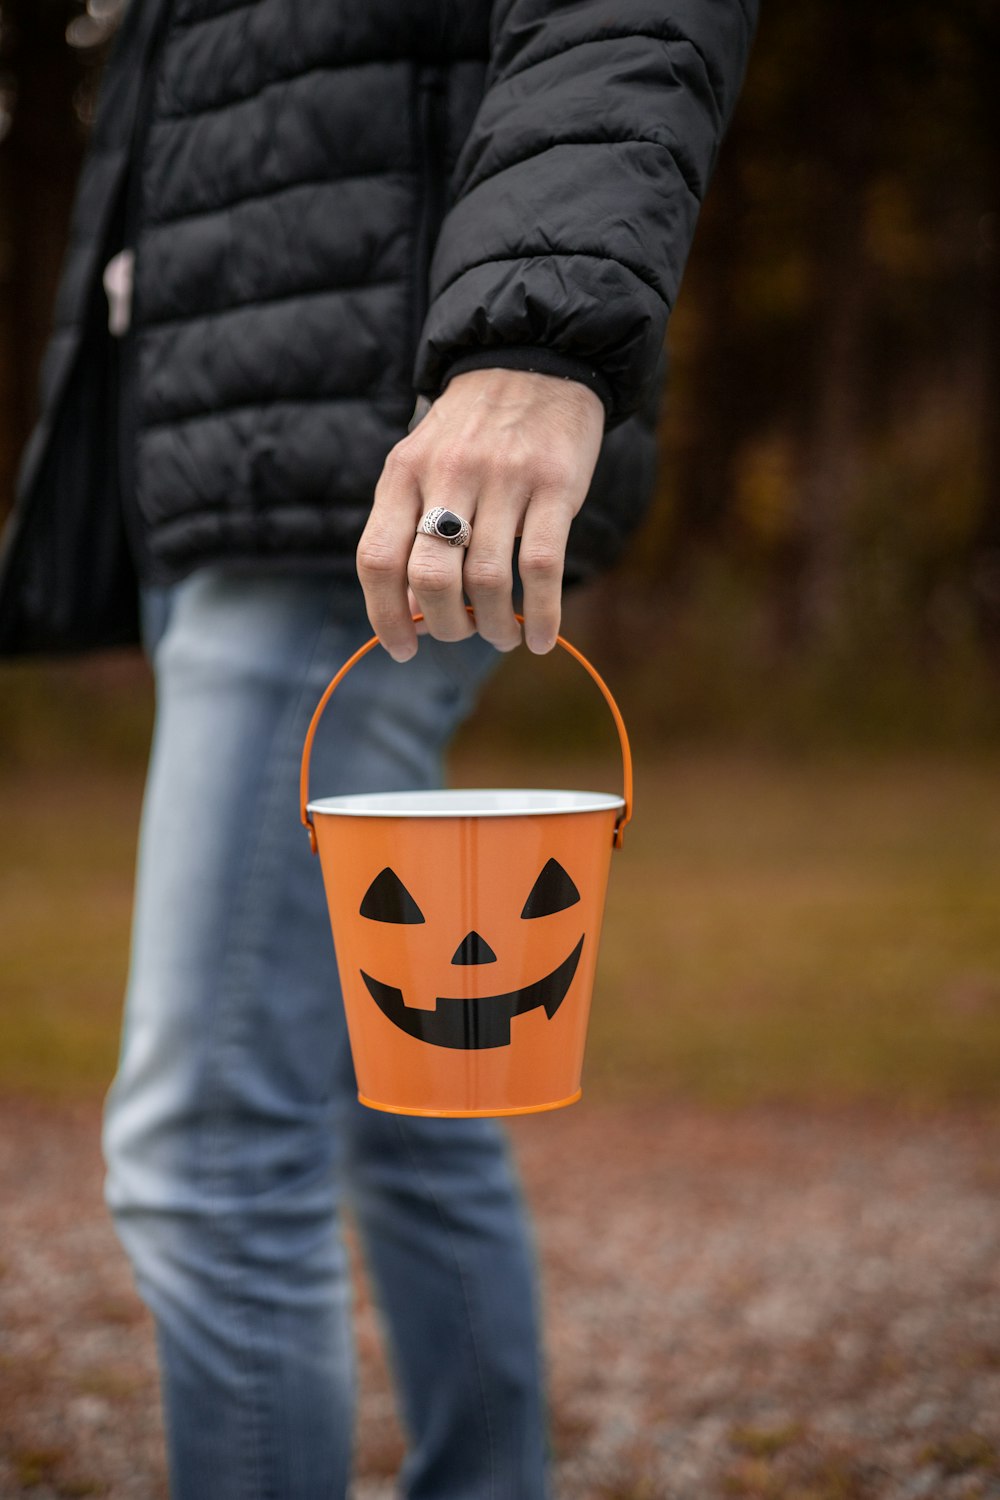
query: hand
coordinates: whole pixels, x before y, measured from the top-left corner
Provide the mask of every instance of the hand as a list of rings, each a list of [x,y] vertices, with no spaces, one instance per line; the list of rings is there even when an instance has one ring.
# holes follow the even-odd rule
[[[604,407],[598,396],[580,382],[529,372],[491,368],[455,376],[418,426],[391,450],[376,488],[373,507],[358,548],[357,565],[371,623],[382,644],[397,661],[409,660],[418,647],[412,613],[423,612],[428,633],[440,640],[458,640],[477,631],[500,650],[511,650],[522,640],[512,603],[514,539],[521,537],[519,560],[526,644],[540,654],[553,648],[560,623],[562,579],[569,528],[587,493],[604,433]],[[469,549],[450,546],[440,538],[415,533],[422,514],[434,505],[448,508],[472,523]],[[472,624],[462,596],[467,594],[476,614]]]

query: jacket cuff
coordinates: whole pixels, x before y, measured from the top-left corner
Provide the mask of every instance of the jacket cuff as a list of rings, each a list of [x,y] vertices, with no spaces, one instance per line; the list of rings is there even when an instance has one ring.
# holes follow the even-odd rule
[[[594,392],[604,405],[606,418],[611,416],[614,400],[611,388],[604,376],[587,361],[542,347],[520,346],[483,347],[458,358],[446,368],[440,383],[440,389],[434,395],[440,395],[455,376],[479,369],[498,368],[521,370],[579,382]]]

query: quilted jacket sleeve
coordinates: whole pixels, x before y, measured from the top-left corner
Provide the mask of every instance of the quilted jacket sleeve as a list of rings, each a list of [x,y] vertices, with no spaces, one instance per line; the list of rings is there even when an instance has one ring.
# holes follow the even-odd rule
[[[452,205],[442,226],[431,268],[430,304],[418,355],[416,385],[425,395],[439,393],[450,376],[471,368],[502,365],[573,376],[598,391],[612,425],[639,408],[653,376],[717,149],[739,92],[756,18],[756,0],[498,0],[493,16],[492,53],[485,95],[454,173]]]

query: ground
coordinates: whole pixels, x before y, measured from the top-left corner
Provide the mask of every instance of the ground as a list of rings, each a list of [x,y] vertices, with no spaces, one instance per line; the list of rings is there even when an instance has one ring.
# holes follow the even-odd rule
[[[517,1124],[514,1134],[537,1227],[544,1275],[558,1500],[953,1500],[1000,1496],[1000,782],[996,757],[945,755],[766,757],[647,749],[638,767],[636,817],[612,873],[582,1104]],[[114,1066],[126,955],[134,839],[142,779],[137,760],[96,764],[67,743],[49,765],[33,755],[4,767],[0,805],[0,1500],[96,1495],[112,1500],[160,1500],[164,1492],[152,1336],[100,1203],[99,1099]],[[356,1500],[389,1500],[401,1446],[374,1311],[362,1294],[357,1325],[362,1375]],[[613,752],[594,764],[516,763],[515,779],[529,785],[610,786],[619,774]],[[465,784],[510,785],[512,767],[475,753],[456,767]]]
[[[682,1103],[637,1107],[585,1102],[563,1113],[518,1122],[514,1135],[529,1198],[536,1209],[544,1278],[558,1500],[866,1500],[1000,1496],[1000,1119],[970,1109],[918,1114],[871,1108],[747,1107],[725,1112]],[[0,1497],[15,1500],[95,1495],[111,1500],[157,1500],[165,1494],[152,1334],[101,1205],[96,1107],[20,1101],[0,1105],[0,1199],[5,1204],[0,1293]],[[401,1446],[374,1311],[362,1290],[357,1326],[362,1371],[356,1500],[389,1500]]]

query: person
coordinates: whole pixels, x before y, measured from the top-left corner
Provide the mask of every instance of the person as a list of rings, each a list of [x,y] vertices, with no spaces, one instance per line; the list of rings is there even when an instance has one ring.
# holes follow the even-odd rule
[[[520,589],[527,648],[546,653],[556,640],[563,589],[612,562],[649,500],[662,342],[712,164],[738,92],[756,18],[751,0],[378,0],[303,6],[260,0],[131,0],[110,62],[76,207],[35,434],[26,453],[0,579],[0,649],[9,654],[143,641],[156,669],[157,716],[140,840],[133,940],[121,1056],[106,1112],[107,1200],[157,1329],[172,1490],[182,1500],[307,1500],[345,1495],[349,1481],[353,1390],[348,1271],[338,1223],[350,1205],[386,1322],[409,1443],[401,1484],[409,1500],[537,1500],[549,1491],[533,1251],[504,1139],[493,1121],[406,1119],[358,1104],[318,868],[297,820],[296,770],[305,727],[326,680],[372,628],[385,646],[344,682],[315,748],[314,783],[326,793],[439,785],[444,750],[495,659],[523,639],[512,601]],[[110,276],[116,337],[109,333],[101,276],[124,250]]]

